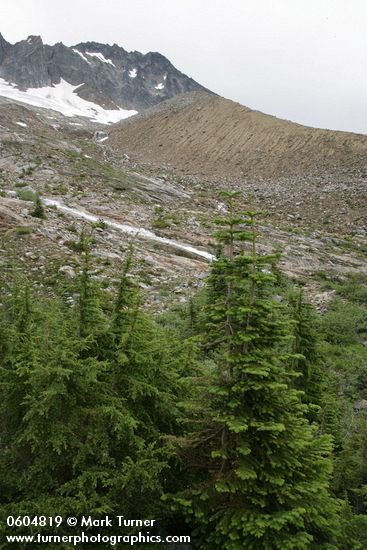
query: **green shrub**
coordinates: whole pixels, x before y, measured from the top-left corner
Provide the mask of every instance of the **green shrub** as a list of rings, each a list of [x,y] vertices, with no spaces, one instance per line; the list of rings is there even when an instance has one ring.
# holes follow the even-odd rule
[[[77,229],[75,225],[73,224],[74,225],[69,225],[65,227],[65,231],[66,230],[73,233],[77,233]]]
[[[22,168],[22,171],[20,175],[21,178],[27,176],[32,175],[35,169],[35,166],[29,166],[26,168]]]
[[[351,301],[359,304],[363,304],[367,305],[367,277],[362,274],[354,274],[350,276],[348,281],[344,283],[338,284],[335,287],[336,291],[341,295]]]
[[[157,218],[159,219],[154,220],[152,224],[152,227],[155,229],[164,229],[170,227],[170,225],[171,225],[167,219],[161,218]]]
[[[16,234],[20,236],[30,234],[32,232],[32,228],[27,226],[21,226],[16,229]]]
[[[17,192],[18,197],[22,200],[27,201],[31,201],[35,202],[37,197],[36,193],[29,189],[19,189]]]
[[[92,222],[92,227],[95,228],[106,229],[107,225],[106,222],[102,219],[100,219],[93,223]]]
[[[359,305],[348,302],[346,303],[340,299],[335,299],[329,303],[328,310],[323,316],[320,323],[322,332],[325,339],[329,342],[336,344],[352,344],[362,342],[367,320],[367,310]]]
[[[155,214],[156,218],[152,221],[152,227],[156,229],[164,229],[169,227],[173,225],[179,225],[181,221],[176,213],[165,212],[163,207],[160,206],[155,208]]]

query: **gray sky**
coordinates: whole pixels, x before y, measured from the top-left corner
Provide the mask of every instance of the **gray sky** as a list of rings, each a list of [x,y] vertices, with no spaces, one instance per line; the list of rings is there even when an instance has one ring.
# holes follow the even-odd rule
[[[367,133],[367,0],[0,0],[0,31],[8,41],[13,42],[26,38],[29,34],[40,34],[46,43],[63,42],[70,45],[86,40],[119,44],[128,50],[158,51],[167,56],[178,69],[219,94],[258,110],[284,118],[313,126]]]

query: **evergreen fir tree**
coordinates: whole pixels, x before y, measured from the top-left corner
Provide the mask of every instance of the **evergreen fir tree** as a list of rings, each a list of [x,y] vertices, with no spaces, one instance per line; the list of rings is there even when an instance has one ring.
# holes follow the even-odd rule
[[[338,502],[329,495],[331,441],[327,436],[317,437],[305,417],[307,406],[301,403],[300,393],[294,386],[295,372],[289,367],[290,357],[287,353],[292,330],[281,311],[282,306],[272,298],[274,278],[271,268],[275,261],[275,257],[258,255],[256,247],[256,213],[236,214],[234,206],[236,194],[229,191],[226,195],[229,215],[218,222],[221,226],[218,237],[225,247],[225,255],[214,262],[209,279],[210,293],[208,332],[217,367],[210,393],[202,402],[210,401],[204,411],[205,417],[187,439],[186,457],[191,468],[191,488],[176,496],[176,504],[184,510],[189,521],[193,523],[202,549],[256,550],[337,548],[338,526],[337,522]],[[249,242],[250,250],[245,252],[244,241]]]
[[[82,337],[76,328],[80,326],[80,310],[64,307],[58,300],[34,301],[30,290],[15,292],[11,305],[6,307],[6,329],[0,327],[5,355],[0,358],[0,509],[1,520],[8,514],[17,515],[28,512],[36,515],[75,514],[91,514],[97,517],[109,513],[121,514],[121,502],[124,514],[131,517],[147,517],[158,513],[161,488],[171,450],[160,444],[161,430],[175,422],[166,416],[173,410],[174,399],[169,394],[172,388],[171,377],[177,385],[177,375],[164,373],[164,369],[175,365],[168,348],[153,351],[155,356],[147,359],[146,367],[153,370],[145,375],[157,405],[149,417],[149,430],[144,430],[143,421],[149,408],[142,412],[137,405],[133,411],[134,369],[125,368],[124,380],[125,386],[116,384],[116,374],[113,363],[99,356],[104,354],[97,345],[101,318],[107,321],[95,301],[91,308],[88,293],[85,311],[88,311],[87,328]],[[162,344],[152,327],[150,337],[157,349]],[[84,274],[82,285],[89,286],[88,277]],[[164,361],[161,375],[159,369],[163,353]],[[156,390],[155,376],[161,391]],[[137,404],[144,401],[135,395]],[[140,366],[137,360],[132,367]]]
[[[139,288],[129,275],[133,260],[133,248],[130,246],[124,263],[113,314],[112,323],[112,330],[114,338],[114,351],[111,357],[113,384],[119,394],[125,399],[138,422],[138,430],[148,441],[157,441],[160,434],[169,434],[173,430],[179,413],[177,408],[178,398],[182,389],[181,383],[182,375],[182,356],[176,354],[172,347],[176,341],[169,341],[165,330],[154,322],[141,308],[142,298]]]
[[[35,199],[35,205],[34,209],[31,214],[34,217],[41,218],[39,219],[44,219],[46,218],[45,211],[43,204],[39,195],[38,193]]]
[[[291,291],[288,297],[291,319],[294,320],[293,331],[292,351],[294,355],[291,361],[293,369],[300,375],[295,382],[296,387],[303,391],[302,401],[309,406],[308,417],[310,421],[321,421],[321,414],[324,398],[327,391],[326,384],[326,377],[322,369],[321,357],[318,344],[317,326],[315,314],[311,305],[305,301],[302,291]]]
[[[318,321],[313,306],[305,301],[302,291],[296,291],[292,289],[288,296],[288,302],[293,323],[293,332],[292,351],[294,355],[291,361],[293,369],[300,375],[295,381],[295,386],[303,392],[302,401],[308,405],[308,411],[307,416],[310,422],[316,422],[321,432],[331,434],[334,439],[334,447],[340,447],[341,436],[339,424],[339,414],[335,397],[335,384],[327,370],[324,361],[318,327]]]
[[[79,279],[79,298],[78,302],[79,320],[79,333],[81,338],[89,338],[90,341],[94,341],[98,334],[106,330],[106,325],[103,313],[100,304],[100,289],[99,284],[92,280],[91,273],[91,253],[90,249],[91,243],[91,238],[82,233],[80,237],[80,247],[83,261],[82,270]]]
[[[348,432],[345,437],[343,448],[336,460],[335,476],[334,477],[335,488],[338,494],[347,496],[348,500],[352,507],[354,513],[367,515],[367,412],[363,410],[356,413],[351,420]]]

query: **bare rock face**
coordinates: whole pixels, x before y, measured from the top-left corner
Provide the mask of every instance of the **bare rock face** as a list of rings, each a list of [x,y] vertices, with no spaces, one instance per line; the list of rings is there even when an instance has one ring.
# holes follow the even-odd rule
[[[16,83],[20,89],[25,90],[31,88],[46,86],[51,83],[47,68],[47,55],[42,40],[39,36],[31,36],[26,39],[6,49],[5,55],[0,68],[0,76],[10,82]]]
[[[99,142],[103,142],[108,139],[108,134],[103,131],[98,130],[98,131],[95,132],[93,136],[93,141],[97,143]]]
[[[175,68],[166,57],[156,52],[150,52],[145,55],[138,52],[128,52],[118,45],[110,45],[93,42],[80,43],[69,48],[60,42],[52,46],[44,45],[40,36],[32,36],[13,45],[9,44],[0,34],[0,77],[8,82],[15,83],[23,92],[29,88],[38,88],[58,84],[62,79],[76,86],[80,86],[76,92],[80,97],[98,104],[107,109],[131,109],[139,111],[182,93],[190,91],[208,91],[202,86]]]
[[[75,271],[73,267],[68,265],[64,265],[59,268],[59,273],[62,274],[67,277],[67,278],[72,279],[76,277],[76,275]]]
[[[6,54],[6,52],[11,45],[6,41],[0,33],[0,64],[1,64]]]

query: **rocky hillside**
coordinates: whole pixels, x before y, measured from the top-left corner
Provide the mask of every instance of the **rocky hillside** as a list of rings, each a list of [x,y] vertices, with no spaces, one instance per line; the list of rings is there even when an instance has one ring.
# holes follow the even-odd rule
[[[321,174],[342,177],[359,176],[367,178],[367,136],[349,133],[318,129],[300,125],[255,111],[229,100],[204,93],[191,93],[170,100],[118,124],[110,131],[110,145],[143,159],[158,164],[169,163],[175,168],[198,174],[235,176],[245,178],[277,178],[294,176],[319,178]]]
[[[7,42],[0,34],[0,77],[7,83],[15,83],[20,91],[51,87],[64,81],[77,88],[75,92],[79,97],[108,109],[122,109],[139,111],[181,93],[197,90],[206,90],[202,86],[175,68],[166,57],[156,52],[150,52],[145,55],[136,51],[128,52],[118,45],[110,45],[93,42],[80,43],[69,48],[60,42],[52,46],[44,44],[40,36],[32,36],[13,45]]]
[[[81,232],[93,233],[93,252],[95,276],[107,285],[114,285],[122,268],[129,242],[134,241],[136,270],[140,270],[141,283],[151,307],[160,310],[177,297],[184,303],[201,283],[211,256],[215,251],[213,240],[214,220],[223,209],[219,192],[226,184],[225,178],[179,171],[163,162],[160,166],[145,159],[137,161],[135,153],[130,155],[117,138],[122,127],[103,127],[110,139],[97,140],[92,136],[102,127],[80,118],[68,118],[54,112],[15,103],[0,97],[0,267],[5,274],[21,267],[35,284],[50,293],[64,277],[74,277],[81,265],[79,242]],[[243,206],[247,207],[250,196],[254,206],[264,212],[265,218],[259,227],[260,245],[263,251],[283,250],[282,270],[305,285],[317,304],[322,304],[327,297],[321,292],[323,277],[341,277],[348,273],[367,273],[365,215],[366,178],[347,175],[361,168],[346,164],[344,182],[336,177],[328,179],[321,171],[312,177],[284,176],[280,178],[256,179],[234,178],[233,183],[242,193]],[[37,192],[41,196],[45,210],[45,219],[33,216]],[[136,117],[139,123],[149,120],[150,113]],[[199,116],[205,103],[194,107]],[[212,157],[213,166],[218,166],[217,159]],[[161,104],[156,111],[167,109]],[[179,100],[173,110],[178,111]],[[182,100],[187,105],[187,97]]]

